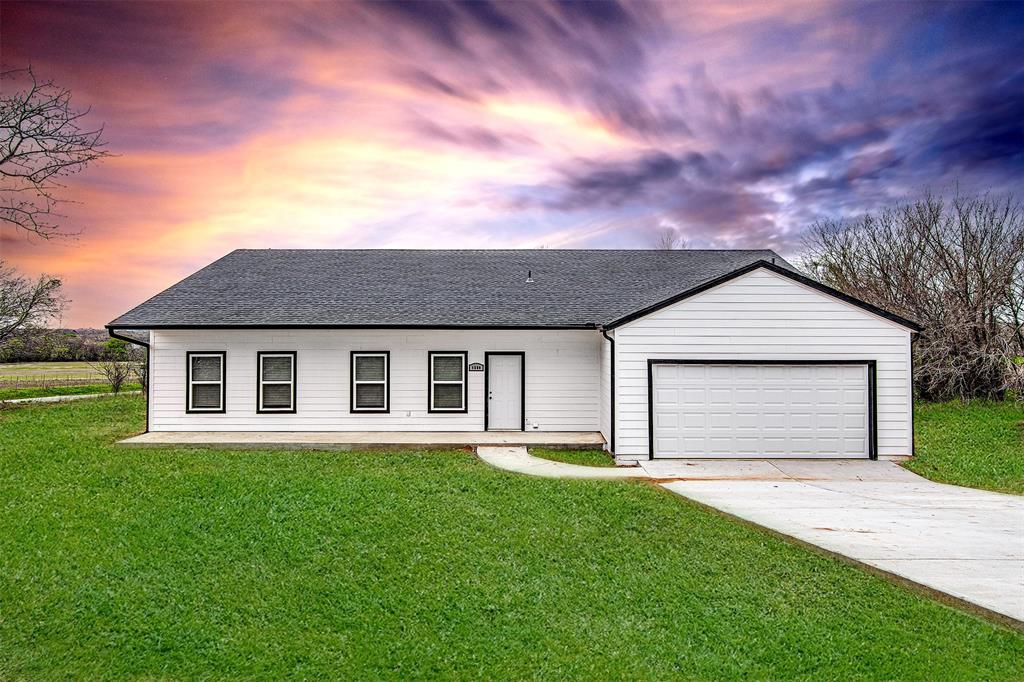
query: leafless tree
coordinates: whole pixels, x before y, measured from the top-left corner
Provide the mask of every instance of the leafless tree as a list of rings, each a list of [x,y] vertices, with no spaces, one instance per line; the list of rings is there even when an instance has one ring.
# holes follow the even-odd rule
[[[90,363],[90,366],[104,376],[111,387],[112,392],[116,394],[119,393],[123,385],[133,375],[133,367],[132,363],[126,360],[118,359],[111,357],[95,363]]]
[[[144,352],[139,346],[112,339],[108,344],[107,350],[100,361],[89,363],[91,367],[104,376],[111,387],[113,393],[119,393],[124,384],[133,376],[137,377],[145,390],[145,382],[148,378],[148,369]]]
[[[143,396],[148,396],[148,383],[149,375],[148,356],[141,358],[134,363],[132,369],[134,376],[140,385]]]
[[[83,170],[92,162],[101,160],[110,155],[102,139],[103,127],[91,128],[83,124],[89,109],[77,110],[72,106],[71,93],[48,80],[39,80],[30,68],[0,70],[0,182],[0,220],[25,231],[46,238],[60,234],[59,219],[63,217],[55,211],[62,200],[57,197],[63,186],[62,179]]]
[[[685,249],[687,246],[687,241],[680,229],[672,227],[665,227],[657,233],[655,241],[655,248],[659,250],[674,250]]]
[[[950,201],[930,194],[919,200],[894,206],[850,223],[832,220],[818,221],[807,234],[805,264],[819,279],[845,292],[915,320],[926,328],[915,345],[915,385],[920,396],[931,399],[1000,397],[1007,388],[1021,394],[1019,358],[1024,355],[1024,290],[1024,207],[1011,197],[955,195]]]
[[[0,260],[0,344],[11,336],[19,329],[25,327],[40,326],[53,319],[59,317],[66,303],[65,299],[61,291],[61,280],[43,274],[34,280],[21,275],[17,271]]]

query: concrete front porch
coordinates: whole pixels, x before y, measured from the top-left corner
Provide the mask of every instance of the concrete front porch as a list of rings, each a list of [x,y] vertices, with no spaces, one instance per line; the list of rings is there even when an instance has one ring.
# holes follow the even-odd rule
[[[338,450],[385,448],[447,448],[483,445],[488,446],[524,446],[590,449],[603,447],[605,440],[599,432],[490,431],[486,432],[375,432],[360,431],[346,432],[271,432],[179,431],[175,432],[149,432],[119,441],[120,445],[135,446],[245,448],[329,449]]]

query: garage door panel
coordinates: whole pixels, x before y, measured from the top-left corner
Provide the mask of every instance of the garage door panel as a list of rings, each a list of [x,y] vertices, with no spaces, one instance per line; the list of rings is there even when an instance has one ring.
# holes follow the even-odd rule
[[[844,439],[842,447],[843,451],[855,451],[861,444],[864,440],[864,435],[859,437],[851,437]]]
[[[703,364],[655,364],[652,368],[653,391],[654,453],[656,457],[847,457],[867,458],[868,454],[868,402],[867,369],[865,365]],[[671,367],[678,371],[661,371]]]
[[[850,431],[854,431],[866,427],[865,421],[865,417],[863,414],[855,413],[846,413],[843,417],[843,428]]]
[[[656,438],[655,443],[657,451],[674,451],[678,446],[677,440],[673,438]]]
[[[701,438],[682,438],[679,445],[680,451],[690,453],[705,453],[708,449],[707,438],[699,437]]]
[[[759,415],[755,413],[735,413],[735,419],[734,426],[739,429],[760,429],[761,421]]]
[[[847,406],[861,406],[865,405],[866,399],[866,393],[861,386],[856,388],[848,388],[843,391],[843,403]]]
[[[702,412],[683,412],[683,429],[696,429],[700,431],[703,431],[707,424],[707,415]]]
[[[789,427],[792,429],[811,429],[814,425],[814,416],[808,413],[794,413],[789,416]]]
[[[713,381],[715,380],[730,379],[733,375],[728,366],[717,366],[711,365],[706,371],[706,378]]]
[[[703,365],[681,365],[680,368],[680,373],[682,374],[682,378],[689,379],[701,379],[705,378],[706,371],[707,367]]]
[[[663,364],[654,366],[654,377],[659,380],[666,381],[675,381],[680,379],[680,374],[685,372],[689,367],[674,365]],[[691,378],[697,378],[695,375]]]
[[[656,426],[660,428],[671,429],[677,429],[679,426],[680,413],[676,412],[661,412],[657,414]]]
[[[793,388],[789,390],[790,402],[791,405],[811,405],[815,399],[815,391],[811,388]]]
[[[841,424],[841,415],[833,413],[831,414],[818,414],[815,426],[818,430],[838,429]]]
[[[679,389],[671,388],[658,387],[655,392],[655,398],[656,404],[673,405],[679,401]],[[699,401],[690,401],[694,403]]]
[[[761,400],[759,391],[755,389],[737,388],[733,391],[734,401],[737,406],[755,406],[759,405]]]
[[[759,368],[756,366],[737,366],[732,375],[732,377],[741,381],[749,379],[757,379],[759,374]],[[723,371],[723,376],[729,376],[727,372]]]
[[[733,405],[732,388],[713,388],[708,390],[707,395],[708,402],[712,405],[729,406]]]
[[[682,392],[682,403],[697,406],[703,405],[707,400],[707,391],[701,388],[685,388]]]

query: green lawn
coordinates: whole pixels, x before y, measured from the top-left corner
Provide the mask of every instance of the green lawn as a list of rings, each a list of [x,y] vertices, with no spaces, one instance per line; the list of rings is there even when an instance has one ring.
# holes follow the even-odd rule
[[[0,388],[0,400],[7,400],[42,397],[70,395],[80,395],[112,392],[109,384],[95,384],[82,386],[65,386],[22,388]],[[140,384],[127,384],[122,387],[122,391],[131,391],[140,390]]]
[[[585,449],[581,450],[573,449],[559,449],[535,447],[529,449],[530,453],[537,457],[549,460],[581,465],[603,467],[615,467],[614,459],[606,451],[595,449]]]
[[[36,362],[14,363],[0,363],[0,380],[13,379],[77,378],[85,379],[94,378],[102,380],[102,376],[89,362],[81,361],[68,361],[66,362]]]
[[[916,454],[906,465],[913,471],[936,481],[1013,493],[1024,494],[1024,405],[1010,401],[997,403],[981,401],[966,403],[959,402],[941,403],[919,403],[915,410]]]
[[[142,429],[144,403],[136,396],[0,410],[0,679],[215,679],[472,677],[503,678],[1009,679],[1024,679],[1024,636],[945,606],[852,567],[720,516],[645,483],[537,479],[491,469],[465,451],[372,453],[111,448],[111,441]]]

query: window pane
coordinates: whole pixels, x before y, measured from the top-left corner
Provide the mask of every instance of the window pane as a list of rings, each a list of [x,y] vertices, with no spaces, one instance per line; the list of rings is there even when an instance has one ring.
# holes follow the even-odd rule
[[[368,409],[385,409],[385,386],[382,384],[357,384],[355,388],[355,404],[357,408]]]
[[[463,386],[460,384],[435,384],[433,393],[434,407],[436,409],[453,408],[462,409]]]
[[[221,407],[220,394],[221,396],[221,384],[193,384],[192,389],[192,409],[201,409],[205,408],[218,409]]]
[[[385,358],[382,356],[356,356],[355,361],[355,378],[359,381],[383,381],[385,378]]]
[[[291,384],[263,384],[263,409],[280,408],[291,408]]]
[[[462,380],[463,360],[462,356],[434,356],[433,360],[434,364],[434,372],[433,379],[436,381],[458,381]]]
[[[191,356],[192,368],[192,381],[219,381],[221,378],[221,356]]]
[[[292,358],[289,356],[263,356],[262,361],[263,381],[290,381],[292,369]]]

